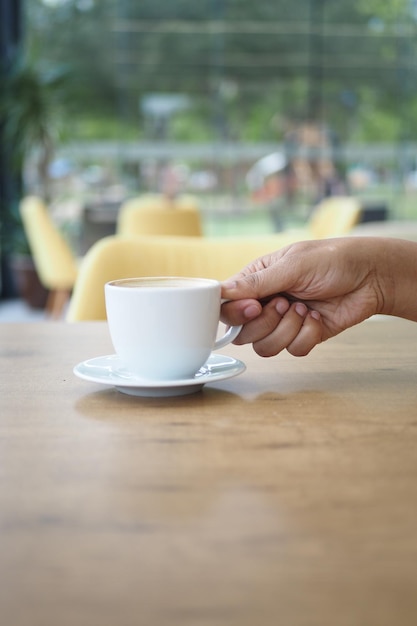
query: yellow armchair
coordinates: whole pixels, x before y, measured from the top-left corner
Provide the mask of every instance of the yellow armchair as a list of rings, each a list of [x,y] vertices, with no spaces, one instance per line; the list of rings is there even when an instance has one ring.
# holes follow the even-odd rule
[[[78,264],[69,245],[51,218],[45,203],[39,198],[35,196],[26,196],[21,202],[19,207],[25,232],[33,259],[40,281],[49,292],[46,310],[54,319],[61,316],[68,301],[78,273]]]
[[[191,196],[180,196],[172,200],[162,195],[150,194],[128,200],[120,207],[116,228],[116,233],[120,235],[166,235],[189,236],[201,236],[203,232],[201,216],[197,201]]]
[[[305,227],[300,228],[290,229],[286,232],[297,239],[320,239],[341,236],[348,234],[359,221],[361,216],[362,208],[358,199],[350,196],[332,196],[322,200],[314,209]]]

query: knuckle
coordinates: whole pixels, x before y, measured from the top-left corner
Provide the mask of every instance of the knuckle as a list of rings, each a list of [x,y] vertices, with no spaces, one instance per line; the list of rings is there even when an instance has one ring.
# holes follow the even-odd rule
[[[307,356],[307,355],[311,350],[311,348],[307,349],[293,348],[292,349],[290,345],[287,349],[289,353],[293,355],[295,357],[302,357]]]
[[[260,356],[265,358],[269,358],[277,355],[280,351],[280,349],[271,345],[266,344],[262,343],[254,343],[253,346],[254,351]]]
[[[296,357],[303,357],[308,355],[316,344],[314,341],[314,343],[298,342],[294,342],[287,347],[287,351],[291,354]]]
[[[240,336],[243,335],[240,333],[234,340],[232,343],[235,345],[243,345],[248,342],[244,340],[244,336]]]
[[[263,285],[262,272],[256,271],[246,275],[243,280],[246,288],[249,293],[258,297],[262,292],[262,283]]]

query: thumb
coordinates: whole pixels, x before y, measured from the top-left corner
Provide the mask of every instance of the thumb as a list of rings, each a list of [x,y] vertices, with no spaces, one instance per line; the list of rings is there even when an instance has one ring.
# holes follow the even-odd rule
[[[286,273],[281,270],[280,263],[278,262],[273,265],[246,273],[246,270],[222,283],[222,297],[233,300],[238,299],[249,298],[258,300],[286,291],[289,286],[288,276],[285,278]]]

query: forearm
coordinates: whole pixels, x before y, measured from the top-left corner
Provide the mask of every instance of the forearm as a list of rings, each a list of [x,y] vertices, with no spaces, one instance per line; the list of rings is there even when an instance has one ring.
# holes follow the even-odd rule
[[[380,313],[404,318],[417,321],[417,243],[404,240],[389,238],[377,238],[372,245],[377,251],[374,257],[376,259],[375,270],[383,296]]]

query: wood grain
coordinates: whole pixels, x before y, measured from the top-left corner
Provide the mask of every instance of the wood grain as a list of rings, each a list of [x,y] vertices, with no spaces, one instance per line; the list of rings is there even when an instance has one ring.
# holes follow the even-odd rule
[[[209,625],[236,626],[412,626],[417,618],[417,323],[377,317],[316,348],[307,358],[297,359],[285,353],[271,359],[261,359],[249,347],[228,346],[223,352],[244,360],[248,370],[239,377],[207,387],[201,393],[173,399],[140,399],[75,378],[71,368],[81,360],[113,352],[105,323],[0,324],[0,621],[3,626],[204,626]]]

